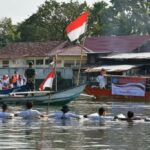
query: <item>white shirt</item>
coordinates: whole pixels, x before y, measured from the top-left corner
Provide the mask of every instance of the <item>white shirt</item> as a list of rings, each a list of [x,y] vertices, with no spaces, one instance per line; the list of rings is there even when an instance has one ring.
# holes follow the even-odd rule
[[[3,85],[1,81],[0,84],[0,90],[2,90]]]
[[[93,122],[97,122],[104,123],[105,121],[105,116],[99,116],[98,113],[96,113],[88,115],[88,119]]]
[[[64,113],[60,111],[61,112],[57,112],[49,115],[48,117],[50,118],[61,119],[65,119],[78,118],[79,120],[80,116],[79,115],[72,113],[69,112],[65,113]]]
[[[24,85],[24,80],[22,79],[18,79],[17,82],[17,87],[19,87],[23,85]]]
[[[7,112],[0,112],[0,118],[4,118],[2,119],[6,118],[4,119],[9,119],[13,117],[14,115],[14,114]]]
[[[39,118],[41,114],[38,110],[28,109],[29,110],[22,111],[16,114],[19,116],[25,119],[30,119]]]
[[[106,80],[104,76],[102,75],[98,75],[100,76],[97,76],[96,80],[99,84],[99,86],[102,90],[102,88],[105,88],[106,84]]]

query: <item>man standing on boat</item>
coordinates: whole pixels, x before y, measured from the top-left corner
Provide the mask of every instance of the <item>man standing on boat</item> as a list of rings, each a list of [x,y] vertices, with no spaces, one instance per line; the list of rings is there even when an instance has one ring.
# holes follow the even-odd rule
[[[29,62],[29,66],[25,71],[25,76],[27,80],[26,85],[27,85],[27,89],[30,91],[34,91],[35,87],[35,69],[32,68],[33,63],[31,62]]]
[[[99,88],[104,89],[105,89],[106,85],[106,80],[105,76],[106,74],[106,70],[105,69],[101,69],[101,71],[99,75],[97,76],[96,80],[99,84]]]

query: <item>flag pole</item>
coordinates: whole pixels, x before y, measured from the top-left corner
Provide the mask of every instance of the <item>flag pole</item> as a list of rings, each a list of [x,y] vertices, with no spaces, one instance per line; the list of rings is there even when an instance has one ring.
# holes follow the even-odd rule
[[[78,39],[79,39],[80,35],[84,33],[85,36],[86,27],[87,27],[86,25],[89,14],[88,11],[84,11],[81,15],[74,20],[66,27],[66,31],[68,36],[70,40],[70,41],[74,41]],[[82,47],[80,44],[81,49],[80,60],[78,72],[77,76],[77,80],[76,85],[78,86],[80,82],[80,75],[82,63],[83,55],[83,50],[85,38],[84,39],[82,45]]]
[[[82,63],[83,53],[82,47],[81,46],[80,57],[80,61],[78,70],[77,79],[77,86],[79,86],[80,80],[80,75]]]
[[[80,60],[78,72],[77,79],[77,87],[80,83],[80,77],[82,64],[83,58],[83,51],[85,39],[85,37],[83,41],[81,46],[80,44],[78,45],[82,48],[81,49],[80,53],[81,51],[80,56]]]
[[[55,65],[54,63],[55,67],[55,90],[57,91],[58,90],[57,83],[57,71],[56,73],[57,63],[58,55],[56,53],[55,58]]]

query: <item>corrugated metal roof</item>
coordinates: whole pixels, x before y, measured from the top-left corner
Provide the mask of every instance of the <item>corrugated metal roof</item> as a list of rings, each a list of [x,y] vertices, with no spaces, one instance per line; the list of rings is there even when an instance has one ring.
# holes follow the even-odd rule
[[[105,53],[112,52],[121,52],[119,53],[131,52],[136,49],[143,45],[149,41],[150,41],[150,36],[148,35],[142,35],[144,36],[136,35],[129,35],[127,36],[110,36],[92,37],[88,38],[85,40],[84,47],[90,51],[88,52],[95,53],[102,53],[107,52]]]
[[[103,69],[104,69],[108,72],[117,72],[129,70],[133,68],[139,67],[139,65],[111,65],[107,66],[103,66],[90,68],[89,68],[84,71],[87,72],[99,72]]]
[[[107,56],[103,57],[100,58],[111,59],[150,59],[150,52],[146,52],[144,53],[124,53]]]

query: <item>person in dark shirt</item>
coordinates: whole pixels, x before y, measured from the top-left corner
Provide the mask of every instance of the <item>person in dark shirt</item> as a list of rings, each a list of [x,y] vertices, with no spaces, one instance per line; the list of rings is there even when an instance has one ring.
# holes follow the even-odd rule
[[[25,76],[27,80],[26,85],[27,86],[27,90],[32,91],[34,91],[35,87],[35,69],[32,68],[33,63],[31,62],[29,62],[29,66],[25,71]]]

